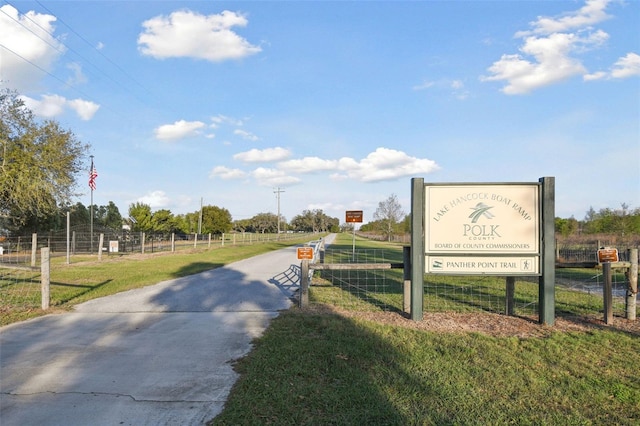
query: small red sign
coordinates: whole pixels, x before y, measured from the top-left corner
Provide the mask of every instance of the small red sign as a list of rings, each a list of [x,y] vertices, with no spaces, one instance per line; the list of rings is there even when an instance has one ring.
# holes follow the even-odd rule
[[[363,222],[363,211],[346,211],[346,222],[349,223],[359,223]]]
[[[615,248],[602,248],[598,250],[598,261],[599,263],[610,262],[617,262],[619,261],[618,250]]]
[[[313,258],[313,247],[298,247],[297,250],[297,258],[300,260],[312,260]]]

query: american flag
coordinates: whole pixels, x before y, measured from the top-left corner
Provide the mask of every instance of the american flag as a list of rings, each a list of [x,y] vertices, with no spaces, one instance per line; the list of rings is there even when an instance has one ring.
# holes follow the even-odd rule
[[[96,183],[95,181],[98,176],[97,170],[96,169],[92,159],[91,168],[89,174],[89,180],[88,184],[92,191],[96,189]]]

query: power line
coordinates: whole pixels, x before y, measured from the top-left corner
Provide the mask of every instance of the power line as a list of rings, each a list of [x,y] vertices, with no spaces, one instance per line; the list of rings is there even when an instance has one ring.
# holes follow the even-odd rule
[[[19,21],[2,11],[8,17],[21,26],[26,30],[59,52],[63,53],[59,46],[62,46],[79,57],[83,61],[109,80],[114,85],[144,104],[148,103],[145,100],[139,97],[87,58],[74,49],[59,41],[57,46],[53,44]],[[129,79],[148,93],[153,96],[150,91],[130,75],[121,67],[101,52],[86,39],[39,1],[36,2],[49,13],[54,16],[74,34],[99,54],[103,58],[119,70]],[[88,95],[84,93],[74,85],[68,82],[46,70],[4,45],[2,47],[9,51],[21,59],[62,83],[67,87],[76,91],[85,97],[92,99]],[[53,38],[55,38],[53,34],[39,24],[12,4],[5,0],[4,3],[14,8],[22,16],[30,21],[44,32]],[[105,108],[120,115],[113,109],[105,105]]]

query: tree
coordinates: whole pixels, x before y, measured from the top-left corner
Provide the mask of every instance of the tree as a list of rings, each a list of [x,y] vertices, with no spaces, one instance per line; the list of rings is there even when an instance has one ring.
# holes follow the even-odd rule
[[[176,228],[176,224],[175,219],[173,215],[170,210],[166,209],[162,209],[157,211],[152,214],[151,219],[152,231],[156,232],[165,233],[165,234],[173,232]]]
[[[391,241],[391,237],[397,230],[398,223],[403,219],[405,214],[402,210],[402,208],[395,194],[391,194],[386,200],[379,202],[378,207],[373,216],[375,220],[379,221],[382,229],[381,230],[387,237],[388,241]]]
[[[151,207],[143,203],[137,202],[130,205],[129,210],[129,217],[133,219],[133,224],[132,231],[138,231],[147,232],[153,230]]]
[[[314,210],[304,210],[301,215],[296,215],[291,221],[291,226],[294,230],[306,232],[325,232],[330,231],[337,232],[339,229],[340,222],[338,218],[332,218],[325,214],[322,209],[316,209]]]
[[[232,217],[230,213],[227,209],[214,206],[205,206],[202,210],[202,233],[206,234],[210,233],[215,234],[220,234],[229,232],[232,228]]]
[[[36,122],[33,113],[26,108],[16,93],[5,89],[0,94],[0,216],[8,227],[19,226],[34,218],[45,218],[57,213],[59,206],[69,205],[76,185],[76,175],[83,170],[83,158],[86,154],[89,146],[80,142],[71,131],[62,129],[56,121],[48,120],[41,123]]]

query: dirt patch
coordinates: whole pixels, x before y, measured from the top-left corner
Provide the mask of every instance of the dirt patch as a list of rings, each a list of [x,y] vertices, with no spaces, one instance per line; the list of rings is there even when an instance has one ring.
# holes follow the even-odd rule
[[[554,332],[586,332],[599,329],[619,330],[640,336],[640,320],[632,321],[621,318],[614,318],[614,323],[610,325],[605,324],[603,320],[593,317],[557,317],[553,326],[539,324],[537,318],[515,317],[490,313],[424,313],[422,321],[414,321],[404,314],[396,312],[355,312],[325,305],[314,305],[305,309],[320,313],[333,313],[349,318],[355,318],[393,326],[419,330],[453,333],[460,333],[475,332],[498,337],[509,337],[513,336],[523,338],[544,337]]]

